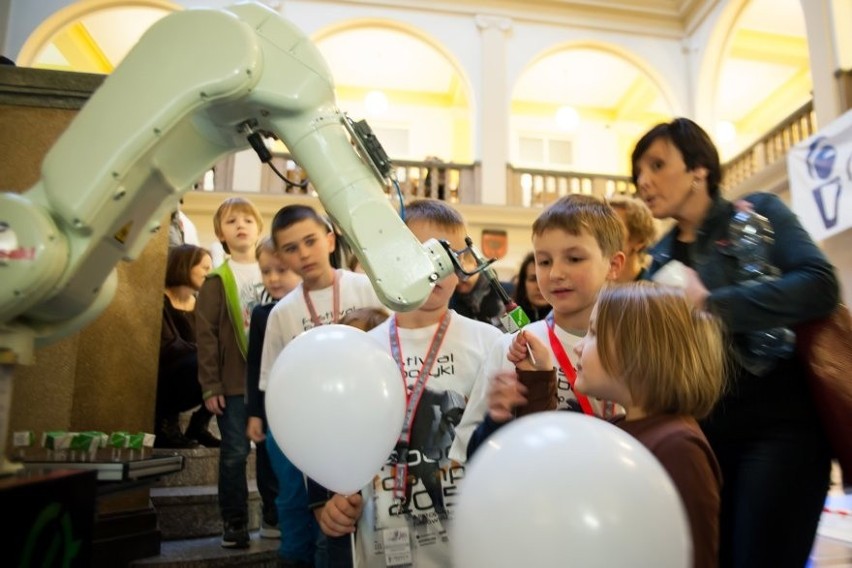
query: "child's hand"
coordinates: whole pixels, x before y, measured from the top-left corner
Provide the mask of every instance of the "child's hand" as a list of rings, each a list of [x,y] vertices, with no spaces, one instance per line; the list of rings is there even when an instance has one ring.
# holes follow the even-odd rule
[[[515,337],[510,345],[507,355],[507,359],[516,366],[517,369],[525,371],[540,370],[549,370],[553,368],[550,352],[541,340],[532,333],[528,334],[521,330]]]
[[[356,493],[347,497],[339,494],[333,495],[322,508],[314,511],[323,534],[333,537],[340,537],[355,532],[356,524],[362,513],[363,507],[363,500],[361,495]]]
[[[261,442],[265,440],[265,435],[263,431],[263,420],[258,417],[251,416],[248,420],[246,434],[248,438],[256,443]]]
[[[504,423],[514,418],[514,411],[516,407],[521,406],[527,403],[526,393],[527,389],[518,379],[516,374],[512,372],[503,372],[493,376],[487,398],[489,416],[494,422]]]
[[[225,407],[225,397],[222,395],[215,395],[205,400],[204,403],[207,410],[216,415],[222,415]]]

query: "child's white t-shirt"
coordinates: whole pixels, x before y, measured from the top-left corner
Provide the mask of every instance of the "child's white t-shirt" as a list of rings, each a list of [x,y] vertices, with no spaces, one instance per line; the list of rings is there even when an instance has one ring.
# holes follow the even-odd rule
[[[235,278],[241,310],[243,326],[247,337],[249,332],[250,318],[254,308],[262,303],[263,286],[260,268],[257,262],[242,263],[229,259],[228,264]]]
[[[408,536],[407,548],[414,567],[442,568],[451,565],[448,526],[452,519],[457,493],[457,484],[464,476],[463,466],[451,463],[448,456],[455,430],[486,354],[503,334],[493,326],[461,316],[451,311],[449,324],[433,365],[412,425],[411,446],[408,453],[408,475],[418,478],[410,490],[409,512],[397,515],[399,508],[393,498],[394,464],[389,460],[369,485],[362,490],[365,506],[358,524],[358,566],[381,568],[386,566],[384,540],[389,533],[399,536],[400,531]],[[439,324],[415,329],[398,328],[399,344],[409,390],[415,384]],[[390,340],[390,319],[368,333],[393,355]]]
[[[450,452],[451,459],[464,463],[466,460],[467,448],[470,438],[478,425],[483,421],[488,411],[487,396],[491,381],[496,374],[503,371],[514,371],[514,366],[507,358],[508,350],[516,334],[503,336],[499,342],[490,351],[478,377],[470,400],[457,430],[457,434]],[[557,409],[577,408],[577,398],[572,389],[565,373],[558,363],[550,342],[546,320],[540,320],[527,325],[524,329],[525,333],[533,334],[547,347],[551,355],[551,360],[556,368],[557,392],[558,398]],[[555,325],[554,329],[556,336],[562,345],[572,365],[576,365],[577,358],[573,350],[582,337],[570,333]],[[588,398],[596,415],[603,416],[604,403],[594,398]]]
[[[259,385],[260,390],[265,391],[269,380],[269,374],[276,359],[287,344],[298,335],[314,327],[303,293],[302,283],[280,300],[270,313],[264,338]],[[308,293],[321,324],[329,324],[351,311],[362,308],[384,308],[377,296],[367,275],[343,270],[337,270],[339,286],[339,311],[337,318],[333,318],[333,286]]]

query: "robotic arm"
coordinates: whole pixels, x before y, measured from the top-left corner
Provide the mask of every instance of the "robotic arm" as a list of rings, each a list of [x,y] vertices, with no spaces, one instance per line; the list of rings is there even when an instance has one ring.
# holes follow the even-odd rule
[[[225,10],[188,10],[171,15],[155,23],[86,105],[44,158],[41,180],[24,194],[0,193],[0,351],[17,353],[16,362],[26,363],[33,344],[48,342],[76,331],[98,315],[110,301],[117,285],[114,268],[118,261],[135,259],[163,218],[198,177],[224,155],[248,147],[247,136],[261,131],[279,137],[311,177],[323,206],[351,244],[383,303],[397,312],[415,309],[427,298],[434,283],[460,266],[452,251],[435,240],[421,244],[407,229],[384,194],[385,172],[373,162],[348,118],[336,108],[332,77],[319,51],[299,30],[276,13],[258,4],[240,4]]]

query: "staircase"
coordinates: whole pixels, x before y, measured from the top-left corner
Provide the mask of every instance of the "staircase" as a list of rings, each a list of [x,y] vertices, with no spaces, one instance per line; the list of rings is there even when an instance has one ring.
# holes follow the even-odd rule
[[[149,566],[168,568],[254,566],[271,568],[276,566],[278,539],[260,539],[257,532],[261,522],[261,501],[256,484],[255,450],[250,451],[247,467],[249,495],[249,528],[252,538],[250,548],[241,550],[225,549],[220,546],[222,524],[219,512],[217,492],[219,449],[201,447],[196,449],[182,450],[154,449],[154,455],[183,455],[185,466],[183,471],[162,477],[150,491],[151,502],[156,512],[158,527],[162,535],[160,555],[134,561],[129,565],[134,567]],[[210,429],[218,435],[213,421]]]

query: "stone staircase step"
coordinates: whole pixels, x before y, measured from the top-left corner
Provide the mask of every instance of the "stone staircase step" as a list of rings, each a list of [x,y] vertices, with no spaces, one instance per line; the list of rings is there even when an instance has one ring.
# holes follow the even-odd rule
[[[184,467],[182,471],[162,476],[156,483],[156,487],[172,487],[185,486],[216,485],[218,480],[219,448],[200,447],[193,449],[153,449],[153,455],[160,456],[180,455],[184,457]],[[252,480],[256,478],[256,461],[254,447],[249,453],[246,470],[248,479]]]
[[[222,534],[222,523],[218,503],[218,493],[216,484],[202,485],[155,487],[150,490],[150,497],[157,514],[158,524],[163,540],[171,540],[195,538]],[[260,526],[262,514],[261,500],[254,480],[249,480],[248,487],[249,530],[257,530]]]
[[[261,539],[254,533],[248,549],[241,550],[225,549],[220,546],[220,536],[170,541],[161,543],[160,555],[134,561],[128,566],[135,567],[155,566],[159,568],[179,568],[253,566],[263,568],[275,568],[276,564],[279,541],[274,539]]]

